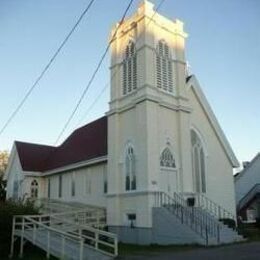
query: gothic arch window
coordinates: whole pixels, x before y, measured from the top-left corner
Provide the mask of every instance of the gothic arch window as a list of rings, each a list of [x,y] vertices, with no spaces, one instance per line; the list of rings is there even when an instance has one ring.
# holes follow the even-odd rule
[[[127,147],[125,157],[125,173],[126,171],[125,180],[125,188],[127,191],[132,190],[136,190],[136,173],[135,160],[135,156],[133,147],[131,145],[127,145]]]
[[[200,137],[198,135],[194,130],[191,130],[191,135],[192,155],[192,164],[193,168],[194,184],[195,192],[206,192],[206,184],[205,165],[205,154]]]
[[[123,63],[123,95],[129,94],[130,93],[137,88],[137,66],[136,49],[135,44],[134,42],[130,40],[125,50],[125,55]]]
[[[160,159],[160,166],[163,167],[172,168],[176,168],[176,165],[174,157],[170,149],[168,148],[170,147],[166,147],[161,154]]]
[[[31,193],[31,198],[38,198],[38,182],[35,180],[34,179],[31,183],[31,189],[30,187]]]
[[[157,87],[160,89],[170,93],[173,93],[173,72],[172,61],[169,47],[165,41],[161,39],[158,43],[156,51],[156,71]]]

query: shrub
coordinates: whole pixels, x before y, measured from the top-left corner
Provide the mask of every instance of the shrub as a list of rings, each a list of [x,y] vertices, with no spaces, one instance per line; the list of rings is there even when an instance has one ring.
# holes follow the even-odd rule
[[[38,209],[34,207],[34,206],[33,202],[28,201],[25,203],[20,202],[22,201],[17,201],[7,200],[9,201],[1,202],[0,200],[0,253],[1,257],[4,257],[8,255],[10,249],[10,245],[12,229],[12,224],[13,216],[16,215],[31,215],[38,214]]]
[[[258,216],[256,219],[256,226],[259,230],[260,228],[260,218]]]
[[[222,222],[223,222],[223,224],[228,226],[229,228],[236,229],[236,223],[234,219],[227,218],[223,218],[219,220]]]

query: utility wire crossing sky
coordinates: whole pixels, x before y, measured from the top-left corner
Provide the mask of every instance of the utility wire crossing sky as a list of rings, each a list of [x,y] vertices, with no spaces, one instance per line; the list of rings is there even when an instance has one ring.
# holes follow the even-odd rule
[[[200,0],[196,1],[180,0],[171,0],[164,3],[158,12],[172,19],[178,18],[184,22],[185,31],[189,34],[186,44],[186,56],[192,71],[198,78],[207,97],[227,137],[239,160],[250,160],[260,149],[260,113],[259,109],[260,99],[259,85],[257,81],[260,65],[260,0],[222,0],[216,1]],[[110,30],[118,21],[129,1],[103,0],[96,0],[88,11],[86,17],[82,20],[70,39],[53,62],[47,74],[41,79],[40,87],[35,88],[26,102],[19,110],[14,119],[0,136],[0,150],[6,149],[10,150],[14,140],[50,144],[54,143],[69,115],[82,94],[86,86],[85,82],[90,79],[96,64],[107,45]],[[2,0],[0,4],[0,66],[1,98],[0,107],[0,129],[4,126],[11,114],[28,91],[28,86],[33,86],[34,81],[39,76],[42,69],[49,61],[82,12],[92,1],[80,0],[76,2],[72,0],[65,1],[61,0],[54,1],[12,0],[14,1]],[[80,119],[85,124],[103,115],[108,109],[109,87],[105,88],[105,82],[109,82],[109,55],[107,55],[84,99],[75,114],[73,119],[62,136],[64,138],[73,131]],[[128,15],[132,14],[136,9],[140,1],[136,0],[130,8]],[[154,1],[155,6],[159,6],[160,0]]]

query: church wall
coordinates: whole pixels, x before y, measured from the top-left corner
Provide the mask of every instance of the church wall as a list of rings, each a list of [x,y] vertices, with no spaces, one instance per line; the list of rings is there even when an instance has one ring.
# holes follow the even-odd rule
[[[228,158],[207,117],[197,99],[192,89],[189,92],[191,106],[193,110],[191,114],[191,127],[193,127],[198,131],[201,136],[205,149],[206,159],[205,157],[206,173],[206,196],[226,209],[235,215],[236,215],[235,204],[234,188],[233,173],[233,168]]]
[[[109,170],[108,181],[108,225],[124,225],[126,215],[128,211],[140,211],[144,212],[148,210],[148,204],[143,202],[144,197],[139,194],[134,194],[140,192],[147,191],[147,185],[148,181],[146,173],[147,171],[147,144],[146,135],[147,131],[146,114],[146,108],[144,103],[140,103],[133,108],[119,114],[110,115],[109,119],[108,154],[108,166]],[[136,190],[128,191],[125,190],[125,152],[128,144],[132,145],[135,154],[136,174]],[[141,225],[147,225],[148,214],[144,213],[137,213],[138,223]],[[119,193],[119,197],[113,196]],[[152,220],[148,220],[149,224]]]
[[[138,224],[145,227],[150,226],[152,222],[151,209],[153,205],[153,201],[149,199],[147,195],[140,195],[139,192],[153,191],[158,190],[159,175],[160,169],[159,165],[160,151],[166,146],[166,139],[162,138],[164,144],[160,144],[160,131],[166,132],[158,129],[160,124],[166,123],[165,127],[169,129],[169,137],[172,141],[177,139],[177,131],[174,112],[169,110],[162,116],[160,111],[160,107],[152,102],[143,102],[138,104],[132,109],[118,115],[111,116],[109,121],[111,125],[109,132],[109,150],[110,148],[109,158],[111,158],[111,165],[113,164],[109,171],[109,194],[119,193],[119,197],[108,196],[108,221],[111,225],[123,225],[125,220],[125,216],[130,209],[136,211],[137,215]],[[136,191],[125,191],[125,167],[124,162],[125,148],[129,141],[134,147],[136,158],[136,163],[137,187]],[[114,154],[116,145],[118,148],[118,155]],[[115,131],[119,131],[115,138],[114,136]],[[115,178],[119,186],[115,186]],[[114,212],[119,212],[117,218]],[[139,216],[140,208],[143,213]],[[119,121],[117,127],[115,121]],[[176,149],[176,158],[178,153]],[[145,198],[146,202],[142,203]],[[132,194],[137,193],[136,196]],[[113,210],[117,208],[119,210]],[[110,217],[111,222],[109,222]]]
[[[153,102],[147,102],[147,118],[149,131],[147,131],[148,145],[149,154],[148,159],[149,190],[160,190],[161,167],[160,166],[160,156],[163,150],[168,146],[167,143],[168,143],[172,153],[175,158],[176,163],[177,177],[178,180],[181,181],[180,177],[180,164],[178,132],[178,113],[175,111],[161,106]],[[178,187],[178,191],[182,189],[180,182],[176,186]]]
[[[63,173],[55,174],[45,178],[45,196],[48,197],[48,178],[50,178],[51,182],[50,193],[50,199],[56,199],[66,201],[75,201],[90,205],[98,206],[102,207],[106,207],[106,198],[104,192],[104,173],[106,170],[106,164],[102,163],[102,164],[95,165]],[[59,175],[62,175],[62,195],[63,196],[59,197]],[[72,184],[73,174],[75,177],[75,196],[72,195]]]
[[[14,146],[12,152],[11,156],[13,156],[13,160],[8,172],[7,183],[7,192],[6,197],[8,198],[12,198],[13,196],[13,189],[14,181],[17,180],[21,183],[24,177],[23,174],[23,172],[18,155],[15,147]],[[22,186],[20,185],[18,192],[18,196],[21,197],[22,197],[23,193]]]

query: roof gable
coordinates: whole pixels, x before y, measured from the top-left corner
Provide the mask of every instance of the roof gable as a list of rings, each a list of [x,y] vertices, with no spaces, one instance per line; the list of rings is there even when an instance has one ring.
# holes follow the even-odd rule
[[[15,144],[22,168],[25,171],[43,171],[45,167],[45,162],[50,155],[55,149],[55,147],[37,144],[15,141]]]
[[[186,81],[187,83],[188,88],[192,88],[198,100],[205,112],[213,129],[215,132],[220,142],[223,147],[225,152],[229,159],[233,167],[239,167],[239,163],[227,139],[218,122],[216,117],[213,112],[202,90],[198,81],[194,75],[188,77]]]
[[[235,177],[235,181],[238,181],[242,176],[248,172],[250,172],[250,170],[255,163],[259,161],[260,161],[260,152],[259,152],[242,171],[238,172],[234,177]]]

